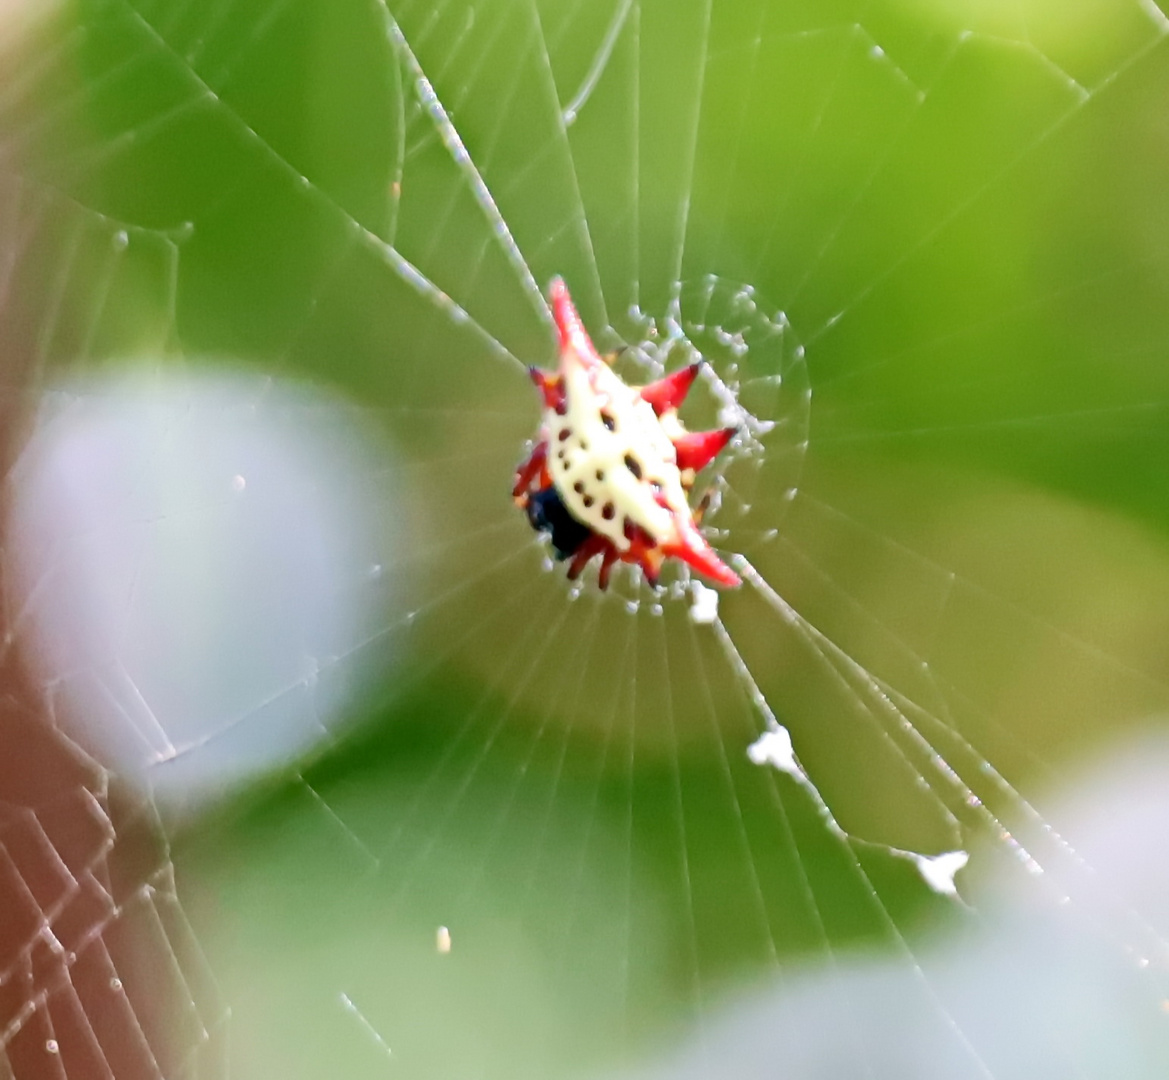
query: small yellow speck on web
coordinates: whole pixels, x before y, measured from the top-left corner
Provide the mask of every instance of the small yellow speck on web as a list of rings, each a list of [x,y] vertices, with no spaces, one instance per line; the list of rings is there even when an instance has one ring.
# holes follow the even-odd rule
[[[451,934],[449,928],[445,926],[439,926],[436,932],[436,947],[439,954],[449,954],[451,950],[452,944]]]

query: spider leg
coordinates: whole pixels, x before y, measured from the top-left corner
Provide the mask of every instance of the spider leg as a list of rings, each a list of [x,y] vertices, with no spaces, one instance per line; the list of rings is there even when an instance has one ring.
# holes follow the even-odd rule
[[[652,587],[656,587],[662,566],[663,552],[655,540],[645,529],[626,519],[624,533],[630,544],[629,548],[621,554],[621,558],[640,567],[647,582]]]
[[[618,560],[618,553],[612,544],[608,543],[603,550],[602,561],[598,576],[598,582],[599,588],[603,591],[607,590],[609,582],[611,569]]]
[[[553,410],[559,414],[563,415],[565,411],[565,394],[563,380],[556,375],[546,372],[535,366],[531,366],[528,370],[530,378],[540,392],[545,408]]]
[[[709,489],[703,496],[698,505],[694,510],[692,514],[692,519],[695,525],[700,525],[711,503],[711,493]]]
[[[584,542],[572,557],[567,574],[568,580],[576,580],[587,564],[596,555],[604,551],[608,542],[604,537],[597,535],[592,535]]]
[[[547,456],[547,445],[544,440],[540,439],[527,459],[517,468],[512,493],[513,498],[519,506],[526,507],[532,480],[544,469]]]

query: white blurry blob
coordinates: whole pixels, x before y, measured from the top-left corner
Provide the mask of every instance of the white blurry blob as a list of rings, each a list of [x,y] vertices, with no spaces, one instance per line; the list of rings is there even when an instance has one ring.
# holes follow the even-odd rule
[[[790,734],[785,727],[775,724],[758,737],[748,748],[747,753],[750,760],[757,765],[769,765],[802,781],[806,776],[795,758],[794,749]]]
[[[957,897],[956,874],[969,863],[969,853],[963,850],[954,850],[931,856],[914,853],[910,856],[926,884],[934,891],[942,895]]]
[[[1169,956],[1169,742],[1163,736],[1144,743],[1080,780],[1068,802],[1053,813],[1077,849],[1059,882],[1073,893],[1061,903],[1030,878],[1030,888],[1019,887],[1018,875],[989,883],[987,900],[954,937],[886,957],[836,953],[832,962],[726,1007],[721,1018],[705,1021],[701,1036],[668,1051],[659,1063],[620,1077],[626,1080],[755,1080],[865,1077],[874,1080],[1162,1080],[1169,1075],[1169,998],[1165,973]],[[937,857],[937,871],[958,871],[966,853],[956,852]]]
[[[16,634],[29,645],[35,676],[47,687],[56,724],[99,763],[148,788],[171,809],[192,807],[255,773],[272,769],[304,753],[336,723],[349,698],[392,659],[388,628],[404,536],[388,452],[358,420],[356,410],[305,388],[221,372],[125,374],[48,393],[32,435],[14,471],[6,571]]]
[[[708,625],[713,623],[718,617],[719,594],[716,590],[709,588],[697,580],[691,580],[691,591],[692,601],[689,614],[692,622],[701,625]]]

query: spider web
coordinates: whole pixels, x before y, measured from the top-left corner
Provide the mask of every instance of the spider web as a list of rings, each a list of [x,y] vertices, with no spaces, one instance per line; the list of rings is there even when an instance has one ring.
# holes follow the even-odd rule
[[[116,395],[126,357],[148,375],[140,401],[170,411],[169,379],[246,365],[227,397],[178,407],[225,418],[242,402],[307,431],[332,408],[275,387],[314,383],[342,397],[354,425],[385,437],[392,463],[356,465],[340,480],[360,503],[404,524],[386,561],[361,549],[344,590],[375,613],[294,657],[250,698],[207,710],[181,739],[174,720],[126,671],[158,735],[142,777],[78,728],[75,714],[107,715],[110,674],[95,663],[61,671],[32,613],[86,536],[48,537],[31,579],[17,540],[5,539],[4,753],[0,755],[0,1048],[12,1076],[595,1076],[655,1060],[673,1046],[664,1075],[1162,1076],[1166,1062],[1164,893],[1131,869],[1157,858],[1152,804],[1107,833],[1068,800],[1080,764],[1156,725],[1169,700],[1163,663],[1166,18],[1154,4],[86,2],[37,23],[8,64],[0,92],[0,297],[4,304],[5,470],[18,507],[34,432],[53,430],[46,400],[70,404]],[[564,277],[598,346],[640,381],[701,355],[690,425],[736,421],[741,435],[711,479],[710,538],[745,578],[738,592],[713,596],[680,575],[656,593],[619,571],[609,594],[570,584],[506,497],[538,410],[524,367],[553,361],[547,281]],[[294,702],[314,732],[250,789],[232,773],[218,811],[174,796],[168,777]],[[230,514],[255,475],[225,459],[210,500],[178,492],[173,510]],[[213,567],[198,582],[223,612],[237,595]],[[137,566],[169,550],[144,512]],[[138,586],[115,602],[132,623]]]

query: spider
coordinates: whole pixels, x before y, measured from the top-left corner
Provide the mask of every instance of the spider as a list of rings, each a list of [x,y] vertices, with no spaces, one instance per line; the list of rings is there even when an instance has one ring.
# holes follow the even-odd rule
[[[656,587],[664,559],[677,558],[719,586],[739,586],[739,576],[720,559],[697,528],[707,503],[692,511],[687,498],[698,474],[727,444],[737,431],[733,427],[707,432],[687,432],[677,414],[702,364],[696,362],[644,387],[629,386],[608,366],[614,357],[601,358],[584,329],[563,280],[557,276],[550,284],[549,297],[559,337],[559,367],[554,374],[533,366],[528,371],[542,397],[544,412],[534,448],[516,470],[512,496],[535,530],[548,533],[559,561],[569,560],[568,578],[576,579],[594,556],[601,555],[598,585],[606,590],[612,566],[620,560],[640,567],[649,585]]]

